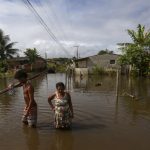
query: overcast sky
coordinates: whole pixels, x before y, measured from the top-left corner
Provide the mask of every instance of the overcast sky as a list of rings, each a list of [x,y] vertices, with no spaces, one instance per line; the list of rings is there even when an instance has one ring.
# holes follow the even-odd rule
[[[14,46],[20,49],[21,57],[26,48],[37,48],[39,54],[44,57],[46,52],[48,57],[72,57],[76,55],[77,47],[73,46],[79,46],[79,56],[84,57],[93,55],[97,54],[101,50],[106,49],[112,50],[116,53],[120,53],[117,47],[117,43],[126,42],[130,42],[131,40],[126,31],[128,29],[132,29],[136,30],[137,25],[140,24],[145,25],[147,30],[150,26],[150,0],[29,0],[38,13],[55,36],[60,44],[56,43],[46,31],[34,15],[25,4],[22,0],[0,0],[0,27],[4,32],[6,34],[10,35],[11,41],[14,42],[19,42]]]

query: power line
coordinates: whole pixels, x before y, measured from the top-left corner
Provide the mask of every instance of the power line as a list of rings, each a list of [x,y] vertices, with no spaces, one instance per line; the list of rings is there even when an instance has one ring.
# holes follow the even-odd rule
[[[56,12],[54,10],[50,1],[45,1],[48,5],[46,5],[49,10],[49,7],[50,7],[51,12],[53,13],[55,20],[56,24],[58,24],[58,26],[59,26],[60,30],[65,39],[68,39],[68,36],[66,36],[67,34],[65,34],[63,26],[60,25],[61,24],[60,21],[59,21],[60,19],[58,18],[58,16],[57,16]],[[48,6],[50,6],[48,7]]]
[[[48,27],[45,23],[44,21],[37,12],[32,5],[28,0],[23,0],[26,5],[35,16],[43,27],[45,28],[43,29],[47,29],[46,30],[53,40],[54,39],[56,42],[57,38],[56,40],[55,36]]]
[[[36,8],[34,7],[36,10],[36,12],[37,10],[40,15],[40,12],[43,13],[46,18],[42,19],[46,21],[46,23],[50,23],[46,25],[48,26],[51,25],[50,27],[53,27],[55,30],[57,34],[58,32],[58,27],[56,30],[56,26],[51,19],[49,13],[48,14],[45,8],[44,10],[43,3],[40,1],[42,0],[34,0],[34,2],[36,5],[35,6],[37,6]],[[58,46],[60,46],[55,42],[53,43],[51,43],[51,50],[52,48],[55,44]],[[32,3],[33,7],[34,5]],[[56,33],[55,35],[57,35]],[[54,54],[54,51],[53,52]]]
[[[28,8],[35,16],[38,20],[41,25],[42,25],[49,35],[62,49],[66,54],[67,52],[67,55],[71,56],[68,52],[59,41],[48,26],[47,25],[40,15],[38,13],[30,2],[29,0],[23,0],[24,3]]]
[[[57,31],[62,31],[60,32],[59,33],[61,33],[61,35],[64,41],[65,41],[66,37],[66,34],[65,36],[64,32],[61,27],[60,22],[59,22],[57,17],[52,8],[53,7],[47,7],[52,5],[49,3],[48,2],[48,1],[43,2],[43,3],[40,1],[42,0],[35,0],[37,1],[33,1],[39,6],[40,5],[39,9],[43,10],[44,13],[48,21],[46,22],[50,22],[48,23],[53,24],[53,26],[55,29],[57,33],[59,32]],[[52,11],[55,19],[55,23],[54,21],[53,19],[53,22],[50,16],[48,12],[47,14],[47,10],[51,10],[51,13]],[[58,27],[59,25],[59,29]],[[44,6],[43,4],[44,3]]]

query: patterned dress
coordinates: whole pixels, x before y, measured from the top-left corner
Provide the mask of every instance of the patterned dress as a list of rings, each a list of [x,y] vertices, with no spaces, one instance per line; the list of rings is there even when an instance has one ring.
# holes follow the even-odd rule
[[[70,108],[69,105],[68,100],[68,96],[66,92],[64,96],[65,97],[59,98],[57,91],[56,94],[56,96],[54,100],[55,102],[55,124],[54,122],[55,128],[70,128],[71,126],[72,121]]]

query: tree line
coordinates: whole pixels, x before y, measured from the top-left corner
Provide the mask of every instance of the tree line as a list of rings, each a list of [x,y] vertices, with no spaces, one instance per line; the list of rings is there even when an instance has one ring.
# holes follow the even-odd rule
[[[7,59],[14,58],[14,56],[20,56],[18,55],[19,49],[15,48],[13,48],[16,43],[17,42],[10,42],[10,38],[9,35],[5,35],[2,29],[0,29],[0,72],[4,73],[5,72],[8,70]],[[31,63],[31,67],[32,65],[35,61],[37,57],[41,57],[40,56],[38,53],[36,48],[30,49],[32,48],[27,48],[25,52],[24,51],[25,56],[29,58],[29,62]]]
[[[146,30],[144,26],[140,24],[137,26],[137,30],[135,30],[127,29],[127,32],[130,37],[131,37],[132,41],[131,43],[118,43],[119,49],[122,53],[118,61],[120,65],[130,65],[135,72],[142,76],[146,75],[150,73],[150,30]],[[10,42],[10,38],[9,35],[5,35],[3,31],[3,30],[0,29],[0,72],[6,72],[7,70],[7,59],[12,58],[15,56],[19,55],[18,54],[19,49],[15,48],[13,48],[16,43],[17,42]],[[38,53],[36,48],[30,49],[32,48],[28,48],[24,53],[29,59],[31,64],[34,63],[37,57],[40,57]],[[112,53],[114,52],[107,49],[105,50],[103,50],[99,51],[98,55],[107,54],[114,54]]]

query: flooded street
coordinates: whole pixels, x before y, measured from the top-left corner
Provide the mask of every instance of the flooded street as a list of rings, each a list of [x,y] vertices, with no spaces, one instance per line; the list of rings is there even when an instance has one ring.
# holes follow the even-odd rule
[[[16,94],[12,96],[7,94],[0,95],[0,150],[77,150],[109,150],[107,149],[116,150],[150,150],[150,145],[149,141],[150,137],[150,79],[140,78],[130,79],[126,77],[120,77],[119,84],[118,99],[116,96],[116,77],[112,77],[108,76],[104,77],[93,77],[95,76],[71,79],[68,84],[65,80],[65,74],[49,74],[37,78],[32,81],[35,89],[35,99],[38,105],[38,123],[36,129],[31,129],[22,125],[21,120],[22,112],[24,105],[22,88],[16,89]],[[55,84],[60,81],[67,83],[71,96],[74,109],[74,113],[73,126],[71,130],[65,130],[67,131],[53,129],[53,114],[47,101],[48,95],[55,91]],[[11,80],[0,80],[0,89],[5,88]],[[135,95],[134,99],[128,95]]]

